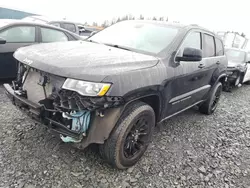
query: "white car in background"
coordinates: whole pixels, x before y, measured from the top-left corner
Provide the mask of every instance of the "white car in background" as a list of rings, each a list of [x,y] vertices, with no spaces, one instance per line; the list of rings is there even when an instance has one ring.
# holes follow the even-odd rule
[[[224,90],[226,91],[230,91],[233,87],[235,87],[239,86],[244,83],[249,83],[250,81],[250,53],[245,50],[236,48],[226,48],[225,51],[226,55],[228,59],[227,76],[226,82],[224,86]]]

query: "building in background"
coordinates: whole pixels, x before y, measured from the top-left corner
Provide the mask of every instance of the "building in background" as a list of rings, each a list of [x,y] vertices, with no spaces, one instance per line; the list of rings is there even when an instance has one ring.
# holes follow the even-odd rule
[[[22,19],[28,16],[35,16],[36,14],[31,13],[18,10],[11,9],[2,7],[0,7],[0,19]]]

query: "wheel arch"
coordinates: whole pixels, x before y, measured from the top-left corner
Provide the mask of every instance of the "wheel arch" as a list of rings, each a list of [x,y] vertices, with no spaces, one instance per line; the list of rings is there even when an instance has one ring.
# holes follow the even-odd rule
[[[157,92],[151,92],[153,93],[148,93],[143,95],[137,94],[139,95],[132,97],[134,98],[128,98],[125,100],[125,104],[120,106],[116,108],[111,108],[104,111],[104,117],[101,117],[95,114],[95,116],[91,121],[91,125],[86,138],[83,139],[82,142],[73,144],[77,147],[77,148],[82,149],[86,148],[89,145],[93,143],[99,144],[103,144],[106,139],[107,139],[114,128],[119,119],[128,106],[133,104],[134,103],[139,102],[143,102],[147,104],[152,107],[155,113],[156,121],[157,123],[160,119],[162,110],[161,111],[162,105],[162,100],[159,93]]]
[[[218,81],[222,83],[223,86],[226,81],[226,75],[227,77],[226,73],[224,73],[222,74],[218,77],[217,81],[218,83]]]

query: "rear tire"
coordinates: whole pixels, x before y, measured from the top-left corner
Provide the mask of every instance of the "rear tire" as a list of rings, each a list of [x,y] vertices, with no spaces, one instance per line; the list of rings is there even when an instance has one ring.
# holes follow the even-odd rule
[[[104,144],[99,146],[99,150],[102,157],[110,164],[115,167],[119,169],[125,169],[130,167],[137,163],[142,156],[146,150],[148,146],[151,141],[152,136],[155,125],[155,114],[153,109],[148,105],[142,102],[137,102],[129,105],[123,113],[113,130],[109,137]]]
[[[209,115],[213,113],[216,109],[218,105],[222,91],[222,84],[223,83],[219,82],[216,84],[215,85],[210,93],[210,94],[207,100],[201,105],[199,109],[201,113]]]

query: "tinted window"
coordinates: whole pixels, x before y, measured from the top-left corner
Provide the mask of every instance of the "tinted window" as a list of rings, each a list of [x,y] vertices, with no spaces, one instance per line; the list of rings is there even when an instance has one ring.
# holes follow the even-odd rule
[[[220,56],[224,55],[223,45],[222,41],[216,38],[215,37],[216,47],[216,56]]]
[[[56,30],[45,28],[41,28],[42,40],[42,42],[55,42],[64,41],[68,41],[68,38],[63,32]]]
[[[23,43],[35,42],[35,27],[25,26],[19,26],[17,27],[13,27],[3,31],[3,32],[0,33],[0,37],[5,39],[8,42],[18,42],[16,43],[25,42]]]
[[[152,54],[156,54],[160,52],[169,46],[176,36],[179,30],[178,28],[167,26],[163,24],[158,24],[148,23],[137,21],[123,21],[115,24],[97,33],[89,39],[104,44],[116,45],[136,51],[148,53]]]
[[[76,29],[74,24],[66,23],[61,23],[61,27],[72,32],[76,32]]]
[[[243,51],[232,49],[228,49],[227,51],[226,49],[226,54],[229,61],[241,62],[245,62],[245,52]]]
[[[215,50],[214,37],[210,35],[204,34],[204,40],[203,57],[211,57],[215,56]]]
[[[179,50],[178,55],[178,56],[182,56],[183,54],[184,49],[187,47],[198,49],[201,49],[201,36],[199,32],[193,32],[189,34],[188,35],[184,40]]]

